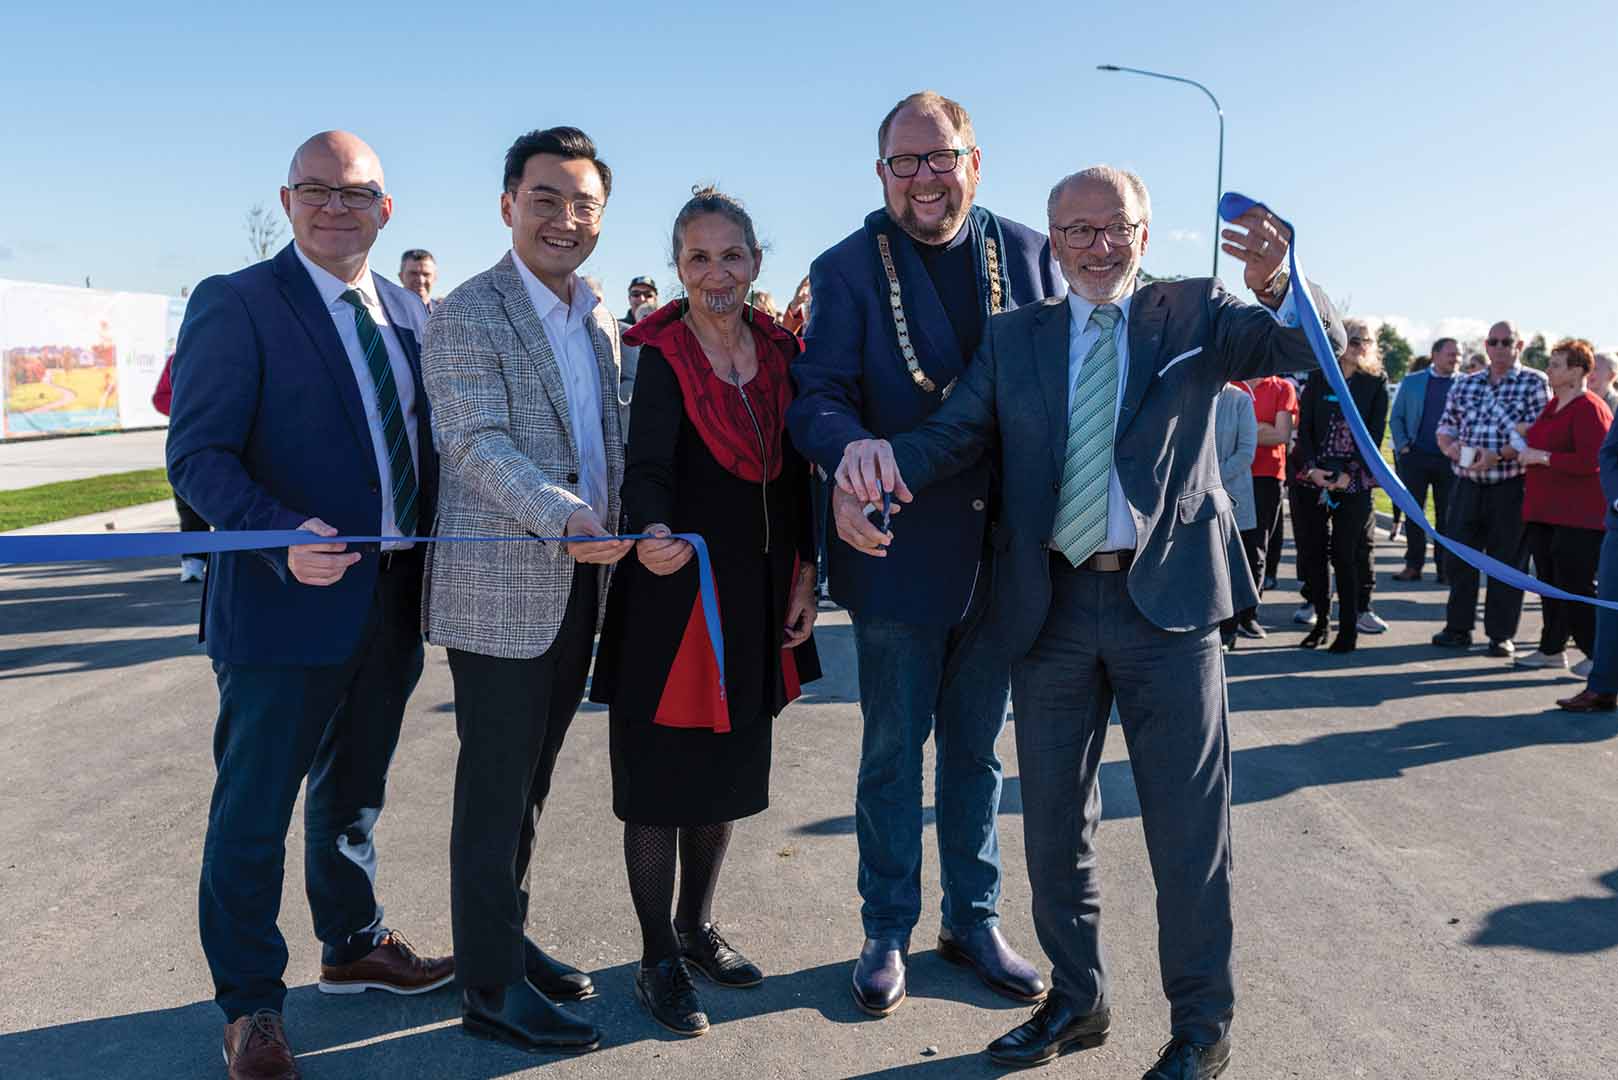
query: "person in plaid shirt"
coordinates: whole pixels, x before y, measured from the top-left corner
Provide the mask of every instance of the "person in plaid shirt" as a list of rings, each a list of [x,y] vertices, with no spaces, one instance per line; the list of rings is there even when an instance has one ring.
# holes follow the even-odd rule
[[[1437,429],[1437,440],[1456,477],[1447,521],[1439,523],[1448,536],[1512,565],[1524,566],[1522,508],[1524,493],[1523,464],[1517,451],[1523,445],[1515,425],[1535,421],[1549,400],[1548,380],[1542,372],[1520,365],[1524,344],[1509,321],[1492,326],[1485,341],[1489,362],[1485,370],[1458,379],[1449,393]],[[1479,570],[1458,560],[1451,571],[1445,628],[1431,639],[1435,645],[1464,649],[1471,646],[1479,580]],[[1490,656],[1512,657],[1523,599],[1522,591],[1491,579],[1485,604],[1484,627],[1490,641]]]

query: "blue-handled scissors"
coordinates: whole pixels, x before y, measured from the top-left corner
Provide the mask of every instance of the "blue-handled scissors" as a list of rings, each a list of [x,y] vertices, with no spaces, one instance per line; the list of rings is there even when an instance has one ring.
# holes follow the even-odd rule
[[[885,533],[889,532],[889,526],[892,512],[893,496],[892,492],[888,491],[882,492],[881,515],[881,531]]]

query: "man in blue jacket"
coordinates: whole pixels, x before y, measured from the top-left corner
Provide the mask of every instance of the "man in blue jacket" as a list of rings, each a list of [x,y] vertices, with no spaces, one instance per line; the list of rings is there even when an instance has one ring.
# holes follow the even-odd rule
[[[1037,971],[1005,942],[997,926],[1001,875],[996,824],[1002,773],[995,749],[1008,701],[1009,663],[969,629],[986,592],[989,570],[984,540],[997,496],[987,457],[907,507],[899,529],[908,542],[883,559],[887,537],[865,519],[866,509],[841,492],[832,501],[840,542],[829,543],[831,596],[852,612],[865,729],[855,802],[864,943],[852,977],[855,1001],[871,1015],[890,1014],[905,997],[905,954],[921,909],[922,749],[931,731],[936,749],[937,830],[944,892],[939,947],[945,958],[971,966],[992,988],[1020,1000],[1040,1001],[1047,991]],[[886,201],[858,230],[816,259],[809,274],[814,304],[802,355],[793,367],[799,391],[788,417],[794,443],[829,475],[850,442],[905,432],[925,420],[949,394],[976,348],[989,315],[1052,296],[1061,281],[1044,235],[973,204],[983,159],[968,114],[959,104],[929,90],[900,100],[879,126],[876,170]]]
[[[1390,425],[1397,470],[1401,480],[1420,504],[1425,505],[1429,488],[1433,496],[1436,526],[1442,531],[1453,479],[1452,470],[1437,442],[1437,428],[1461,355],[1456,339],[1445,337],[1433,342],[1430,368],[1407,375],[1401,382],[1391,409]],[[1395,581],[1420,581],[1426,553],[1426,536],[1420,526],[1407,521],[1405,567],[1393,576]],[[1435,544],[1434,559],[1438,582],[1446,583],[1445,552]]]
[[[419,299],[371,271],[367,254],[392,211],[373,150],[351,133],[326,131],[298,149],[280,194],[295,240],[272,259],[201,283],[191,297],[178,339],[166,459],[175,491],[218,530],[303,530],[319,536],[372,535],[392,538],[363,553],[332,542],[214,556],[206,578],[202,634],[220,686],[220,709],[213,742],[217,772],[203,852],[199,907],[201,939],[227,1023],[223,1051],[231,1077],[297,1077],[281,1018],[287,946],[276,925],[283,883],[284,841],[295,801],[305,778],[306,889],[322,950],[321,991],[420,993],[451,981],[453,960],[423,958],[385,924],[374,890],[376,858],[373,836],[406,702],[422,671],[421,605],[422,547],[408,538],[426,533],[433,522],[438,471],[417,349],[425,312]]]
[[[1585,689],[1578,694],[1558,701],[1560,707],[1571,712],[1611,712],[1618,708],[1618,613],[1608,608],[1598,608],[1596,615],[1596,637],[1592,668]],[[1618,422],[1610,427],[1598,453],[1600,481],[1607,506],[1605,520],[1606,530],[1602,543],[1597,575],[1597,590],[1599,599],[1618,602]]]

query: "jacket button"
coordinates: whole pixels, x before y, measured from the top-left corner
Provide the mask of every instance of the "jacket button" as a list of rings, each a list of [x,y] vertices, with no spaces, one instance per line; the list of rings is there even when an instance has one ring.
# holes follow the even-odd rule
[[[973,499],[971,504],[972,510],[980,512],[985,509],[985,502],[981,499]]]
[[[567,473],[566,482],[572,484],[577,484],[579,481],[577,473]]]

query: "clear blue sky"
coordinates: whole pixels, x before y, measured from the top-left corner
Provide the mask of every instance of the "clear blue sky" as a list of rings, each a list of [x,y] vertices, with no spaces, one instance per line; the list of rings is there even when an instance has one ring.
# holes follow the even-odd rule
[[[260,8],[90,1],[66,5],[5,5],[0,113],[0,277],[166,292],[245,262],[244,211],[257,201],[273,205],[292,149],[311,132],[336,126],[357,131],[381,153],[397,212],[372,254],[377,269],[391,273],[401,249],[422,245],[437,253],[446,288],[495,262],[510,240],[496,213],[503,151],[522,130],[570,122],[590,132],[616,173],[602,240],[586,271],[601,275],[616,311],[632,273],[652,273],[669,293],[668,225],[693,183],[715,181],[747,202],[769,247],[762,283],[784,299],[817,253],[854,229],[881,197],[873,169],[875,124],[896,98],[926,86],[960,99],[972,112],[985,157],[981,204],[1042,228],[1045,192],[1059,175],[1098,161],[1138,169],[1154,192],[1149,270],[1204,275],[1210,264],[1216,130],[1212,106],[1193,88],[1094,70],[1105,61],[1178,73],[1207,82],[1226,107],[1225,185],[1266,200],[1298,225],[1306,269],[1352,311],[1409,328],[1420,353],[1440,327],[1479,333],[1488,320],[1510,316],[1527,332],[1572,333],[1618,345],[1618,173],[1610,0],[1580,0],[1528,9],[1517,3],[1134,3],[724,5],[679,11],[668,5],[417,3]]]

